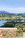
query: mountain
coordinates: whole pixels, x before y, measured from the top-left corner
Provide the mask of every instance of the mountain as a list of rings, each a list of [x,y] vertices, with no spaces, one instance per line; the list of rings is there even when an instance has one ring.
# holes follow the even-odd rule
[[[0,11],[0,14],[5,14],[17,16],[25,16],[25,13],[12,13],[5,11]]]
[[[17,16],[25,16],[25,13],[18,13]]]
[[[5,11],[0,11],[0,14],[7,14],[12,15],[16,15],[16,14]]]

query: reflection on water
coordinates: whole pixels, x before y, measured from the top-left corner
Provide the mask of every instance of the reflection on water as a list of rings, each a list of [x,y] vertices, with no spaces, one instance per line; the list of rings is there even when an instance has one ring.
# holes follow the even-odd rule
[[[0,26],[1,26],[6,22],[8,21],[2,20],[0,22]]]
[[[25,22],[25,20],[0,20],[0,26],[4,25],[4,23],[8,21],[9,22],[13,22],[11,21],[18,22]]]

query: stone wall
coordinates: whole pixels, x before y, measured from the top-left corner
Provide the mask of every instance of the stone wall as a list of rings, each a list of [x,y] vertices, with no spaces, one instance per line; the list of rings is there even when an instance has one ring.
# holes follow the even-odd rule
[[[8,29],[0,29],[0,34],[2,34],[2,37],[5,38],[20,38],[21,37],[22,38],[21,34],[22,36],[22,33],[18,33],[17,30],[17,28],[10,28]]]
[[[2,33],[3,38],[16,38],[16,30],[18,29],[14,28],[15,29],[11,28],[9,29],[2,29],[0,30],[1,32],[0,33]]]

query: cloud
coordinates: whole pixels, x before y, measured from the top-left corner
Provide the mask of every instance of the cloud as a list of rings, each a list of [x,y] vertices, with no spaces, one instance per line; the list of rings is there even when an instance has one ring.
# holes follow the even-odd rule
[[[7,12],[14,13],[25,13],[25,7],[23,8],[0,8],[0,10],[9,11]]]
[[[8,9],[10,11],[8,12],[19,13],[25,13],[25,8],[12,8]]]

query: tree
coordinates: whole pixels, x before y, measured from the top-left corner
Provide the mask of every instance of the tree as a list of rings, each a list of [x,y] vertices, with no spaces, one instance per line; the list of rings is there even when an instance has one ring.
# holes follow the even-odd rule
[[[15,27],[13,23],[11,22],[10,24],[8,21],[5,23],[4,24],[2,27]]]
[[[24,27],[22,26],[18,26],[23,30]]]
[[[17,19],[17,21],[21,22],[21,19]]]

